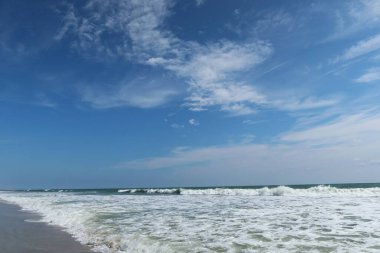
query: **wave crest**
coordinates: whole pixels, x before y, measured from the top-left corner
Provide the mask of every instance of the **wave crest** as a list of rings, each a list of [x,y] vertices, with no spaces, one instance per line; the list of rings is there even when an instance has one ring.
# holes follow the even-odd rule
[[[118,193],[129,194],[148,194],[155,195],[153,194],[190,195],[214,195],[243,196],[359,196],[363,197],[370,196],[380,196],[380,187],[366,188],[340,188],[327,185],[320,185],[304,189],[298,189],[285,186],[253,188],[203,188],[199,189],[183,188],[158,188],[136,189],[122,189],[118,190]]]

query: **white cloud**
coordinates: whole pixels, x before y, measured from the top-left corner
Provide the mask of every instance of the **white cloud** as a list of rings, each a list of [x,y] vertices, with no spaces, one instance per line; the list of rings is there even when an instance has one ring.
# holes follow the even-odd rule
[[[292,15],[287,12],[283,10],[271,10],[271,11],[264,13],[262,17],[258,20],[253,28],[253,29],[256,34],[261,34],[276,29],[284,29],[288,32],[292,30],[295,24],[295,21]]]
[[[189,83],[191,94],[188,98],[188,105],[192,108],[201,108],[218,105],[222,106],[222,110],[229,111],[229,108],[235,107],[244,103],[244,107],[249,107],[249,104],[259,104],[264,102],[265,98],[251,86],[234,81],[233,74],[237,72],[247,70],[260,63],[268,57],[272,51],[271,47],[267,44],[259,42],[247,44],[238,44],[230,42],[222,42],[210,46],[203,49],[198,53],[186,64],[176,69],[178,73],[191,79]]]
[[[230,113],[231,116],[240,116],[253,114],[257,112],[257,111],[250,106],[245,104],[239,103],[233,103],[235,104],[230,104],[222,105],[221,109]]]
[[[52,101],[46,94],[42,93],[38,93],[37,95],[36,93],[36,100],[32,102],[29,102],[30,104],[44,107],[55,108],[59,105],[58,104]]]
[[[287,102],[271,99],[252,84],[240,79],[241,73],[249,71],[269,58],[273,53],[273,46],[269,43],[254,39],[249,42],[222,40],[201,44],[197,42],[181,40],[169,31],[165,23],[166,18],[171,14],[171,8],[174,3],[169,0],[145,1],[108,1],[92,0],[80,11],[75,10],[72,6],[68,9],[62,29],[58,32],[56,39],[62,39],[66,36],[74,36],[76,39],[74,44],[77,49],[86,53],[94,51],[100,56],[115,57],[121,57],[131,62],[161,68],[173,73],[187,84],[187,95],[184,103],[190,110],[197,111],[206,110],[211,107],[227,112],[231,115],[246,115],[255,113],[259,107],[266,107],[284,110],[291,110],[319,108],[332,105],[335,101],[306,98]],[[121,106],[136,106],[145,108],[157,106],[168,101],[171,96],[175,94],[172,89],[167,88],[150,90],[140,89],[130,85],[119,85],[115,92],[107,92],[103,95],[96,90],[82,93],[84,102],[90,102],[95,108],[107,108]],[[289,17],[282,11],[270,17],[282,24],[289,23]],[[138,94],[138,91],[147,92],[151,97],[145,94]]]
[[[164,22],[170,13],[169,9],[173,4],[170,0],[147,1],[103,1],[93,0],[86,5],[80,18],[71,7],[65,17],[65,23],[55,38],[60,39],[69,34],[76,36],[75,46],[85,52],[93,49],[98,53],[110,56],[124,57],[129,60],[148,65],[159,67],[173,72],[189,84],[189,95],[186,100],[186,105],[193,110],[203,110],[211,106],[219,106],[222,110],[237,114],[246,114],[254,111],[250,106],[261,103],[266,99],[253,86],[236,81],[235,75],[242,71],[246,71],[265,60],[272,52],[271,46],[267,43],[254,40],[248,43],[235,42],[224,40],[203,45],[193,41],[184,41],[179,39],[166,29]],[[121,105],[125,99],[116,98],[108,105]]]
[[[380,22],[380,2],[377,0],[362,0],[355,4],[352,4],[349,13],[355,20],[357,22],[361,24],[359,25],[365,25],[376,24]]]
[[[247,134],[242,136],[241,144],[251,144],[254,140],[256,137],[255,135],[251,134]]]
[[[364,40],[360,41],[356,44],[345,51],[341,56],[337,57],[335,61],[341,61],[350,60],[376,51],[380,49],[380,34],[371,37]]]
[[[175,123],[174,123],[170,125],[172,128],[179,129],[184,128],[184,125]]]
[[[252,106],[266,104],[266,97],[251,86],[241,84],[239,85],[226,82],[220,82],[218,83],[213,83],[209,84],[205,83],[194,83],[190,84],[191,94],[187,99],[187,105],[193,110],[203,110],[205,107],[221,105],[221,110],[229,112],[236,115],[237,114],[243,115],[255,112]]]
[[[55,40],[62,40],[64,37],[71,29],[76,30],[78,29],[78,19],[75,13],[74,7],[71,5],[69,5],[68,4],[66,13],[64,14],[63,21],[63,25],[58,31],[54,37]]]
[[[107,87],[98,88],[88,87],[82,90],[81,93],[83,101],[90,104],[93,108],[104,109],[118,107],[131,106],[141,108],[150,108],[159,106],[166,103],[174,96],[178,94],[178,91],[170,87],[166,87],[162,85],[154,80],[147,80],[142,78],[138,78],[133,80],[111,88]]]
[[[199,6],[203,5],[206,0],[194,0],[196,1],[196,5]]]
[[[230,74],[237,71],[247,70],[256,65],[262,62],[271,54],[272,50],[271,46],[269,44],[258,41],[247,43],[239,43],[228,41],[223,41],[209,45],[199,48],[199,51],[193,52],[194,54],[189,62],[177,68],[174,66],[170,67],[181,75],[192,78],[197,81],[206,83],[210,83],[222,80],[227,78],[229,73]]]
[[[147,59],[159,58],[169,53],[176,56],[175,48],[181,48],[175,43],[181,43],[171,33],[163,28],[165,18],[170,14],[169,10],[172,5],[172,0],[143,1],[115,0],[107,1],[91,0],[80,11],[69,5],[61,30],[56,35],[56,40],[62,40],[66,36],[73,37],[73,45],[78,51],[86,56],[103,58],[121,58],[127,61],[146,64]],[[170,100],[173,96],[178,94],[177,88],[162,82],[137,78],[131,81],[120,81],[103,89],[93,85],[87,85],[81,92],[82,100],[95,108],[103,109],[108,108],[130,106],[142,108],[150,108],[162,105]]]
[[[380,113],[369,111],[352,115],[347,115],[327,123],[305,130],[295,131],[282,136],[280,142],[269,144],[254,144],[247,142],[237,145],[207,147],[192,149],[188,148],[163,156],[131,161],[117,165],[125,169],[160,169],[169,168],[177,170],[176,175],[185,175],[190,176],[199,173],[208,177],[208,180],[215,179],[226,180],[220,183],[234,183],[238,184],[249,183],[305,183],[322,182],[373,181],[380,180],[378,172],[378,151],[380,147]]]
[[[183,59],[174,59],[152,58],[147,61],[151,64],[157,65],[174,72],[188,81],[190,95],[187,98],[186,105],[192,110],[199,111],[211,106],[220,106],[221,110],[229,112],[233,114],[246,114],[254,111],[251,106],[257,104],[262,104],[265,100],[265,96],[259,93],[253,86],[242,83],[236,82],[234,74],[248,70],[265,60],[271,54],[272,49],[269,44],[258,41],[250,43],[234,43],[230,41],[222,41],[204,46],[193,46],[188,56]],[[237,110],[242,107],[241,111]]]
[[[298,142],[302,142],[315,145],[337,143],[341,143],[345,145],[360,144],[365,146],[367,142],[371,142],[379,138],[380,140],[380,114],[372,112],[364,112],[355,114],[342,116],[330,122],[304,130],[299,130],[285,134],[281,138],[282,141]]]
[[[321,42],[327,42],[339,39],[345,38],[353,34],[363,30],[375,27],[380,25],[380,4],[378,0],[358,0],[356,1],[349,1],[341,2],[345,5],[341,7],[343,8],[334,9],[334,13],[336,21],[336,29],[334,33]]]
[[[248,125],[253,125],[260,124],[268,121],[264,120],[254,120],[246,119],[248,120],[243,120],[242,123]]]
[[[141,61],[156,54],[162,54],[168,52],[176,40],[171,33],[163,29],[165,18],[170,14],[169,10],[172,4],[172,0],[140,1],[135,1],[123,0],[117,1],[113,0],[109,1],[92,0],[87,3],[84,8],[77,10],[73,6],[69,6],[64,18],[64,23],[62,27],[58,32],[55,38],[59,41],[66,36],[73,36],[75,39],[73,45],[82,52],[86,52],[91,53],[95,51],[100,57],[120,57],[128,59],[136,57]]]
[[[245,144],[230,146],[209,147],[196,149],[189,149],[165,156],[132,161],[117,165],[121,169],[144,169],[148,170],[169,168],[175,170],[176,177],[185,177],[188,182],[197,183],[200,179],[195,175],[201,175],[207,178],[208,183],[225,185],[230,184],[242,185],[255,184],[284,184],[307,183],[340,183],[364,181],[376,181],[380,180],[378,173],[377,154],[374,148],[380,148],[378,144],[372,142],[370,146],[358,147],[346,147],[342,146],[319,148],[315,148],[300,146]],[[359,156],[360,160],[354,160]]]
[[[189,147],[187,146],[178,146],[171,150],[171,152],[175,154],[176,153],[180,153],[189,149]]]
[[[12,88],[17,87],[17,84],[10,84],[4,83],[2,89],[0,96],[0,101],[3,102],[7,102],[19,104],[29,105],[33,106],[50,108],[54,108],[58,107],[58,104],[52,100],[52,94],[51,92],[47,93],[38,91],[36,92],[29,91],[28,93],[24,94],[18,93],[20,94],[15,94],[12,89]],[[14,85],[14,87],[11,86]]]
[[[357,77],[356,82],[365,83],[367,83],[380,80],[380,68],[371,68],[364,74],[358,78]]]
[[[193,118],[191,119],[189,119],[188,123],[191,125],[196,126],[200,125],[199,121]]]
[[[287,100],[275,100],[271,103],[279,109],[282,110],[292,111],[303,110],[315,109],[319,108],[328,107],[336,104],[339,103],[340,99],[338,98],[323,99],[319,98],[311,97],[307,97],[303,98],[287,98]]]

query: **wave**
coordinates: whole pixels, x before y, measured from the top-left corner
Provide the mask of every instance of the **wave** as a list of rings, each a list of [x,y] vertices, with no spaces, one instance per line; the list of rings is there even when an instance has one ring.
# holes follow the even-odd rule
[[[156,194],[187,195],[217,195],[240,196],[356,196],[360,197],[371,196],[380,196],[380,187],[366,188],[341,188],[325,185],[321,185],[303,189],[297,189],[286,186],[255,188],[257,189],[249,188],[204,188],[200,189],[194,188],[161,188],[133,189],[121,189],[116,192],[126,194],[140,194],[142,195],[147,194],[152,195]]]
[[[202,188],[154,188],[132,189],[82,190],[67,192],[56,190],[34,192],[6,191],[0,192],[0,199],[20,205],[24,210],[41,213],[41,221],[60,226],[82,243],[91,246],[95,252],[110,253],[143,252],[161,253],[182,252],[212,252],[221,249],[227,252],[242,252],[240,247],[238,251],[234,245],[246,245],[253,248],[259,245],[265,248],[262,252],[273,252],[280,241],[285,247],[282,252],[299,252],[299,247],[289,240],[299,233],[298,242],[310,248],[320,244],[325,247],[341,247],[343,252],[361,252],[364,246],[351,239],[352,232],[366,242],[365,246],[373,247],[370,234],[378,234],[377,230],[380,211],[378,203],[380,195],[380,187],[356,188],[347,188],[323,185],[304,188],[286,186],[251,188],[230,188],[224,187]],[[320,228],[330,228],[334,228],[333,233],[324,232],[325,236],[331,236],[331,241],[317,241],[321,232]],[[312,237],[305,237],[303,228],[305,224],[309,227],[307,232]],[[137,194],[152,194],[156,197],[141,197]],[[267,235],[278,238],[278,240],[264,239]],[[219,233],[208,233],[211,226]],[[228,239],[237,242],[227,244]],[[341,240],[346,234],[348,239]],[[254,235],[249,231],[256,231]]]
[[[179,194],[181,193],[181,189],[157,189],[153,188],[151,189],[121,189],[117,191],[118,193],[137,194]]]

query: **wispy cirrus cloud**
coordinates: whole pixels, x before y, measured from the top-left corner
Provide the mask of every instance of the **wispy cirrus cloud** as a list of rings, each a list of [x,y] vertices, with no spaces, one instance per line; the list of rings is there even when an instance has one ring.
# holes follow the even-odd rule
[[[349,3],[350,7],[349,11],[349,15],[355,19],[355,20],[358,24],[356,25],[363,25],[361,26],[368,25],[372,25],[380,23],[380,2],[376,0],[359,0],[361,1],[353,2]]]
[[[337,40],[346,38],[354,34],[363,30],[374,28],[380,24],[380,5],[379,1],[375,0],[360,0],[356,1],[348,1],[342,2],[342,6],[333,12],[336,27],[334,32],[329,36],[321,42],[329,42]]]
[[[16,83],[7,83],[5,81],[0,89],[0,102],[14,103],[17,104],[35,106],[39,107],[54,108],[58,107],[58,103],[52,99],[53,92],[42,92],[37,89],[31,89],[26,92],[20,92],[20,88],[21,86]]]
[[[189,149],[165,156],[130,161],[118,164],[116,168],[128,170],[151,170],[168,169],[175,170],[177,177],[183,176],[187,179],[197,182],[197,175],[207,175],[209,183],[222,185],[231,184],[241,185],[260,184],[275,184],[324,183],[372,182],[380,179],[377,174],[378,162],[378,157],[374,150],[380,146],[374,142],[364,148],[359,146],[333,146],[321,148],[302,146],[254,144],[250,143],[228,146],[219,146],[194,149]]]
[[[251,10],[247,10],[235,9],[234,14],[235,19],[225,24],[225,28],[230,31],[241,36],[243,36],[248,33],[252,33],[255,37],[264,38],[270,37],[271,34],[275,33],[280,34],[284,32],[287,33],[293,31],[296,26],[297,22],[296,18],[287,10],[280,8],[273,8],[263,11],[258,11],[255,9]]]
[[[357,144],[361,145],[368,142],[369,143],[373,142],[372,138],[376,139],[380,137],[380,114],[376,111],[371,110],[349,115],[342,115],[328,122],[303,130],[298,130],[287,133],[281,136],[281,141],[302,143],[306,143],[316,145],[340,143],[342,145],[350,145]]]
[[[380,49],[380,34],[376,35],[360,41],[346,50],[345,51],[342,55],[338,56],[335,61],[337,62],[342,61],[351,60],[358,57],[374,52],[375,52]]]
[[[380,68],[370,68],[370,69],[365,72],[367,73],[365,73],[356,79],[355,81],[361,83],[368,83],[380,80]]]
[[[347,38],[361,31],[372,35],[360,40],[358,40],[353,44],[344,50],[344,52],[330,60],[330,64],[338,64],[338,67],[329,70],[326,74],[339,74],[353,67],[360,68],[361,63],[365,62],[369,65],[373,65],[373,60],[376,60],[376,55],[380,50],[380,35],[376,29],[373,29],[380,25],[380,2],[375,0],[359,0],[357,1],[350,1],[343,4],[343,7],[336,11],[337,30],[334,34],[327,38],[325,42],[332,41],[339,39]],[[367,67],[366,72],[356,79],[352,78],[353,82],[366,83],[378,80],[378,75],[376,66],[371,67]]]
[[[200,124],[200,122],[196,119],[192,118],[188,120],[188,123],[193,126],[199,126]]]
[[[234,41],[223,39],[206,43],[180,39],[174,35],[166,25],[165,20],[172,14],[171,8],[175,3],[169,0],[147,1],[105,1],[92,0],[86,4],[79,10],[73,6],[69,6],[64,17],[65,21],[61,29],[57,32],[56,39],[61,40],[70,37],[74,47],[86,55],[96,55],[100,57],[121,58],[128,62],[163,69],[174,74],[187,85],[187,93],[184,104],[189,110],[199,111],[214,107],[231,115],[245,115],[255,113],[258,107],[264,106],[284,110],[292,110],[326,106],[332,105],[324,101],[311,103],[308,98],[300,98],[305,101],[298,101],[288,105],[274,101],[248,81],[240,78],[240,74],[249,71],[266,61],[275,52],[271,43],[252,38],[250,41]],[[173,96],[174,92],[155,91],[152,102],[143,102],[139,98],[137,103],[135,98],[129,93],[136,94],[137,88],[129,92],[130,85],[119,85],[116,92],[106,92],[102,95],[88,87],[86,92],[81,93],[84,101],[89,102],[96,108],[106,108],[124,106],[153,107],[163,103]],[[284,14],[275,19],[282,22],[290,18]]]
[[[252,85],[236,79],[236,74],[249,70],[260,64],[268,58],[273,53],[273,49],[270,44],[259,41],[252,43],[234,43],[230,41],[224,41],[209,45],[206,47],[198,47],[197,50],[192,51],[193,55],[189,56],[187,61],[158,58],[149,58],[148,63],[155,66],[160,66],[169,70],[173,71],[178,75],[187,79],[190,94],[186,99],[185,105],[191,110],[196,111],[201,111],[214,106],[219,106],[220,110],[227,112],[231,115],[236,116],[246,115],[256,113],[259,107],[270,108],[285,111],[306,110],[327,107],[338,103],[341,99],[337,98],[297,97],[283,99],[279,99],[269,96]]]
[[[267,32],[271,30],[276,30],[283,29],[287,31],[288,32],[292,30],[295,26],[296,21],[293,16],[289,13],[285,11],[280,9],[281,10],[272,10],[268,12],[263,13],[261,18],[257,21],[253,28],[254,33],[258,35],[260,35]]]
[[[306,97],[302,98],[289,98],[286,100],[275,100],[271,103],[278,108],[287,111],[292,111],[305,110],[322,108],[331,106],[339,103],[341,99],[341,98],[337,97],[331,98],[323,98],[309,97]]]
[[[206,0],[195,0],[197,6],[200,6],[204,4]]]
[[[174,72],[179,76],[184,78],[188,84],[188,90],[190,94],[186,99],[185,105],[192,110],[197,111],[204,110],[208,107],[213,106],[219,106],[221,110],[234,114],[246,114],[254,112],[250,106],[265,103],[264,95],[257,91],[253,86],[236,81],[235,74],[250,69],[264,61],[271,54],[272,49],[269,44],[258,41],[250,43],[239,43],[228,41],[223,41],[203,46],[199,45],[190,50],[191,53],[186,57],[173,59],[169,59],[161,57],[148,59],[147,63],[152,65],[161,67]]]
[[[257,91],[253,86],[237,82],[234,78],[234,74],[238,72],[248,70],[266,59],[271,54],[272,50],[270,45],[260,42],[240,44],[229,42],[222,42],[202,49],[201,52],[197,53],[189,62],[179,67],[173,65],[173,68],[177,73],[190,79],[189,84],[189,90],[191,94],[187,99],[187,105],[193,110],[201,110],[209,106],[221,106],[222,110],[243,114],[243,110],[246,111],[252,105],[264,103],[264,96]],[[242,110],[236,109],[237,105]]]
[[[176,38],[168,31],[163,29],[165,18],[170,14],[169,10],[172,5],[172,0],[142,1],[130,1],[126,0],[118,1],[103,1],[93,0],[88,2],[80,8],[68,5],[64,18],[64,24],[57,33],[55,38],[60,41],[67,36],[71,37],[71,41],[74,47],[78,49],[81,53],[85,52],[90,53],[96,52],[101,57],[121,57],[130,60],[135,57],[142,61],[148,57],[155,54],[164,54],[170,50],[172,43],[176,43]]]
[[[172,128],[177,129],[181,129],[185,127],[184,125],[176,123],[173,123],[169,126]]]
[[[167,155],[125,162],[116,166],[125,169],[175,169],[184,173],[187,171],[201,172],[218,177],[218,175],[228,175],[228,179],[234,179],[234,174],[245,175],[238,180],[243,178],[250,179],[251,183],[262,176],[278,183],[316,182],[326,180],[325,178],[339,182],[364,180],[371,181],[380,179],[376,175],[378,156],[377,151],[380,147],[380,114],[375,109],[350,115],[344,115],[319,125],[312,126],[304,130],[295,130],[279,136],[279,140],[271,144],[255,144],[251,142],[252,138],[241,144],[218,146],[212,146],[194,149],[188,148]],[[181,168],[186,168],[185,172]]]
[[[137,78],[132,80],[124,82],[116,86],[112,85],[109,87],[96,87],[96,88],[87,86],[80,91],[83,101],[89,104],[94,108],[99,109],[104,109],[129,106],[140,108],[151,108],[163,105],[168,102],[171,98],[180,92],[172,87],[163,85],[160,80],[141,78]]]
[[[140,64],[158,67],[174,73],[188,84],[189,95],[186,100],[185,105],[194,110],[201,110],[211,106],[219,106],[222,110],[240,114],[251,112],[250,104],[260,103],[263,97],[250,85],[240,83],[235,80],[233,75],[241,71],[245,71],[264,61],[270,54],[272,50],[271,46],[267,43],[255,40],[249,43],[235,42],[224,40],[204,45],[193,41],[184,41],[173,35],[165,26],[164,22],[170,13],[169,8],[173,5],[172,1],[163,0],[148,2],[120,1],[103,2],[94,0],[88,3],[83,9],[85,15],[80,16],[71,5],[65,17],[66,22],[57,34],[56,38],[60,40],[67,36],[75,36],[74,44],[76,48],[85,52],[91,50],[110,56],[122,57],[129,61],[136,62]],[[109,35],[114,33],[118,35],[119,40],[111,40]],[[120,101],[120,97],[116,96],[110,101]],[[118,105],[121,103],[109,103],[109,105]],[[89,96],[87,95],[83,98],[88,101]]]

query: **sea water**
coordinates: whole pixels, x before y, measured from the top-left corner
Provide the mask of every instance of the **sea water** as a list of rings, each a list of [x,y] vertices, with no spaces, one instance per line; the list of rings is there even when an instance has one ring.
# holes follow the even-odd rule
[[[24,210],[36,212],[42,215],[42,221],[62,227],[79,241],[92,247],[94,251],[107,253],[138,252],[269,252],[380,252],[380,185],[372,184],[359,185],[250,187],[138,189],[72,190],[19,191],[0,191],[0,199],[20,205]]]

